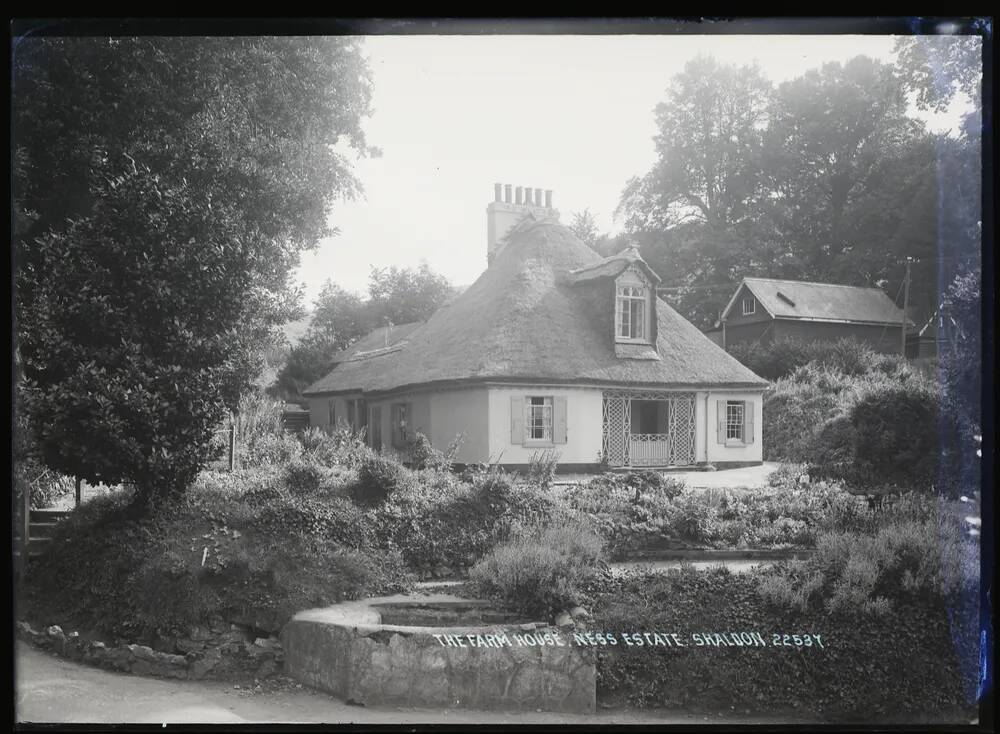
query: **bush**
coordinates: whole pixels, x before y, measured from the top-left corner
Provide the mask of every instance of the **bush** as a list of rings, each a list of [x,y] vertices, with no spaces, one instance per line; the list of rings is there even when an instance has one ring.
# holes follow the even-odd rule
[[[851,532],[829,532],[819,535],[815,554],[801,566],[780,568],[762,582],[760,596],[775,606],[804,612],[817,606],[824,607],[830,614],[882,616],[894,612],[900,602],[907,606],[928,601],[943,602],[963,594],[978,593],[979,573],[978,544],[963,536],[960,525],[953,521],[898,519],[888,520],[872,534]]]
[[[414,480],[370,512],[380,547],[398,548],[409,566],[423,575],[451,575],[471,566],[498,543],[510,538],[521,526],[549,523],[561,513],[555,500],[515,481],[511,476],[500,472],[489,472],[478,475],[470,484],[447,472],[426,470],[414,473]]]
[[[329,433],[317,427],[312,427],[300,435],[299,439],[305,454],[320,464],[327,467],[341,466],[354,469],[358,467],[363,460],[374,456],[374,451],[366,444],[365,429],[355,432],[345,425],[341,425]]]
[[[237,460],[242,466],[255,467],[285,464],[302,455],[302,447],[299,441],[293,434],[282,432],[280,433],[267,433],[254,436],[243,452],[237,454]]]
[[[441,451],[433,447],[430,441],[424,434],[417,432],[408,445],[408,452],[413,469],[430,469],[442,471],[450,470],[463,437],[459,436],[451,443],[446,451]]]
[[[551,485],[554,479],[558,465],[560,453],[550,450],[535,452],[530,456],[527,477],[528,484],[542,490],[547,490]]]
[[[528,614],[550,614],[582,602],[583,586],[593,575],[602,553],[602,540],[585,522],[542,528],[525,529],[510,540],[496,547],[470,570],[470,581],[478,591]]]
[[[805,341],[793,338],[779,338],[767,343],[746,343],[735,345],[728,350],[733,356],[758,375],[772,381],[791,376],[796,370],[809,364],[848,376],[857,376],[878,372],[889,374],[894,371],[906,368],[906,360],[897,355],[889,355],[876,352],[868,345],[853,338],[846,338],[835,341]]]
[[[286,487],[293,493],[314,493],[319,490],[321,484],[326,477],[326,473],[320,465],[308,459],[301,457],[297,457],[285,465],[283,469],[283,479]]]
[[[920,600],[891,618],[830,616],[823,607],[811,606],[808,612],[773,607],[756,592],[764,571],[756,570],[738,574],[683,569],[666,573],[640,573],[603,578],[590,589],[595,630],[676,631],[685,647],[615,645],[597,649],[598,700],[641,707],[663,707],[685,711],[764,713],[827,721],[911,715],[933,716],[938,712],[975,701],[963,695],[961,674],[978,670],[974,658],[971,671],[962,668],[942,605]],[[713,632],[757,631],[764,637],[765,646],[698,645],[692,635]],[[771,634],[819,634],[824,647],[773,647]],[[975,645],[977,634],[973,628],[967,636]]]
[[[151,639],[154,634],[220,617],[234,621],[250,614],[267,621],[269,631],[277,632],[289,615],[301,609],[369,595],[406,591],[413,584],[400,555],[390,549],[373,550],[371,522],[350,500],[334,496],[290,494],[285,487],[281,470],[256,469],[237,472],[203,473],[182,500],[158,507],[148,518],[138,518],[129,512],[129,495],[120,492],[92,499],[56,527],[49,551],[30,562],[25,593],[18,596],[35,622],[64,624],[133,642]]]
[[[376,505],[384,502],[392,495],[412,482],[411,473],[394,459],[377,455],[373,455],[362,460],[358,468],[358,478],[353,490],[353,496],[356,501],[363,504]]]

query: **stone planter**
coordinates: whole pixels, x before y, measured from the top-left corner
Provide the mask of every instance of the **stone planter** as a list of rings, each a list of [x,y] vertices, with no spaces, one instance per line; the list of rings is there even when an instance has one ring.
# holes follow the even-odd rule
[[[304,683],[358,704],[524,711],[545,711],[593,713],[596,706],[596,669],[593,649],[566,644],[558,645],[545,641],[559,638],[554,628],[529,624],[520,625],[508,615],[492,610],[489,603],[441,594],[421,597],[401,596],[376,598],[298,613],[281,632],[286,673]],[[532,644],[518,644],[514,635],[536,642]],[[447,634],[454,644],[441,644]]]

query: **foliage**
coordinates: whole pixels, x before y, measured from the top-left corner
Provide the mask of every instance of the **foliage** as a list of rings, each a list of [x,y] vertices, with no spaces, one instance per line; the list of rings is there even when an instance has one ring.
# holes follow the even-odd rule
[[[393,267],[383,268],[372,268],[369,278],[369,307],[372,325],[380,326],[391,324],[402,324],[427,320],[453,293],[453,288],[445,277],[433,272],[426,263],[421,263],[417,269]]]
[[[901,293],[904,257],[912,258],[910,306],[914,313],[928,314],[937,307],[938,284],[965,270],[980,248],[979,133],[955,138],[928,133],[921,122],[908,116],[907,94],[915,88],[908,69],[860,56],[843,62],[830,62],[772,88],[755,66],[734,67],[703,57],[691,61],[672,81],[655,113],[657,158],[650,171],[627,182],[618,207],[627,237],[639,246],[645,260],[662,276],[672,306],[699,327],[711,327],[742,277],[755,276],[883,287],[890,295]],[[979,78],[978,66],[956,58],[961,74]],[[936,235],[943,230],[951,234],[944,241]],[[903,53],[903,64],[915,60]]]
[[[186,496],[139,518],[129,512],[127,496],[119,493],[90,500],[57,526],[50,551],[31,561],[24,600],[30,613],[41,621],[66,622],[134,643],[158,632],[183,631],[190,624],[205,623],[216,617],[234,621],[247,616],[260,621],[259,625],[276,633],[294,611],[364,596],[408,590],[410,582],[399,555],[388,549],[371,554],[360,511],[350,502],[322,489],[311,496],[293,495],[282,484],[281,471],[256,469],[236,472],[203,472]]]
[[[408,453],[413,469],[431,469],[441,471],[446,471],[450,469],[461,443],[464,439],[464,435],[460,435],[455,438],[445,451],[434,448],[428,438],[420,432],[416,432],[414,436],[410,441],[408,447]]]
[[[16,224],[16,315],[28,400],[45,462],[51,469],[93,481],[133,481],[140,505],[183,493],[211,457],[211,434],[252,383],[273,328],[295,311],[296,299],[288,278],[300,252],[332,233],[327,223],[333,197],[352,195],[358,188],[348,161],[330,144],[340,139],[358,151],[366,151],[360,120],[369,113],[370,81],[357,41],[343,38],[41,38],[20,39],[14,59],[14,204]]]
[[[792,338],[782,337],[767,343],[747,342],[734,345],[729,349],[730,353],[746,366],[760,376],[772,381],[791,375],[799,368],[811,363],[816,366],[851,376],[880,372],[888,374],[906,369],[906,362],[900,356],[877,353],[869,345],[852,338],[845,338],[834,341],[808,341]]]
[[[551,614],[578,604],[582,599],[582,586],[593,574],[602,554],[602,540],[585,522],[578,522],[544,527],[524,528],[508,541],[495,547],[470,570],[470,582],[479,592],[499,600],[528,614]]]
[[[533,452],[529,460],[527,475],[527,481],[529,485],[542,490],[548,490],[555,477],[560,456],[559,452],[551,450],[545,450],[538,452]]]
[[[373,455],[363,459],[357,469],[358,480],[352,489],[352,495],[356,502],[362,504],[377,505],[384,502],[400,490],[413,483],[413,473],[391,458],[379,455]]]
[[[793,611],[768,605],[756,592],[766,570],[737,573],[685,569],[601,578],[589,588],[595,630],[675,631],[685,647],[615,645],[597,649],[598,701],[708,713],[735,711],[745,714],[789,715],[827,721],[869,721],[882,717],[921,716],[970,704],[974,699],[975,660],[956,656],[955,642],[948,629],[946,611],[941,605],[920,600],[892,618],[830,616],[825,610]],[[697,646],[693,635],[714,632],[760,632],[766,646]],[[778,641],[794,644],[793,635],[820,634],[823,648],[812,639],[809,647],[773,647],[771,634],[778,633]],[[963,634],[962,643],[977,644],[975,628]],[[973,686],[964,690],[962,676],[971,674]]]
[[[948,319],[954,322],[954,329],[949,332],[954,342],[947,347],[941,357],[941,372],[945,409],[962,428],[968,437],[981,432],[982,372],[981,318],[982,298],[982,276],[978,269],[965,275],[957,277],[948,290],[942,309]]]
[[[291,348],[287,361],[279,372],[274,391],[290,399],[303,400],[302,391],[330,371],[335,353],[345,349],[376,328],[425,320],[453,294],[453,288],[444,276],[434,273],[425,262],[417,268],[371,268],[367,300],[346,290],[331,281],[326,281],[316,302],[307,333],[299,343]]]
[[[759,592],[769,603],[801,612],[820,605],[831,614],[847,615],[895,616],[899,604],[908,607],[929,601],[947,601],[963,594],[978,595],[979,573],[979,546],[975,540],[964,536],[957,518],[940,512],[928,519],[887,517],[870,533],[831,531],[819,535],[815,554],[800,566],[783,566],[762,581]]]

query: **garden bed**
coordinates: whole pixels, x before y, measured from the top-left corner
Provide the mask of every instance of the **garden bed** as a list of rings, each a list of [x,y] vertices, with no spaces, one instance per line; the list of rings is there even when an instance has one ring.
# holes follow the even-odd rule
[[[544,644],[549,628],[518,616],[486,602],[441,594],[426,597],[394,596],[347,603],[298,613],[281,633],[287,673],[302,682],[359,704],[525,711],[551,711],[593,714],[596,706],[596,676],[593,652],[582,648]],[[539,644],[519,644],[518,639],[530,638]]]

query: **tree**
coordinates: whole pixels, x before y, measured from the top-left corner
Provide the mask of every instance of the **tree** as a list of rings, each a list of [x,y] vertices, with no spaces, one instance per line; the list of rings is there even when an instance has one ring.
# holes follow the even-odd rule
[[[627,182],[616,214],[623,217],[626,234],[639,245],[644,257],[661,274],[664,286],[682,288],[686,297],[674,302],[694,322],[708,326],[718,310],[700,286],[732,281],[758,268],[755,256],[760,205],[764,194],[761,165],[763,135],[767,124],[772,87],[757,66],[735,67],[704,56],[693,59],[670,83],[665,100],[655,107],[657,160],[650,172]]]
[[[286,399],[302,401],[304,389],[330,372],[334,355],[378,327],[426,320],[455,292],[446,278],[431,271],[428,265],[422,264],[418,269],[393,267],[384,269],[372,268],[369,285],[369,299],[365,300],[329,281],[325,283],[316,303],[308,331],[302,341],[291,349],[287,361],[279,373],[274,392]]]
[[[250,385],[273,328],[295,311],[288,278],[300,252],[328,234],[332,200],[358,190],[347,159],[333,148],[339,140],[360,153],[366,150],[360,122],[370,108],[370,80],[356,41],[337,38],[46,38],[19,40],[14,60],[14,193],[16,224],[18,346],[23,360],[27,403],[45,461],[51,468],[92,481],[133,482],[138,506],[181,493],[210,457],[209,436]]]
[[[348,347],[371,330],[371,320],[367,301],[327,280],[324,284],[318,298],[306,333],[300,342],[291,348],[286,361],[277,376],[276,393],[286,399],[303,400],[303,390],[330,371],[333,354]]]
[[[383,268],[372,268],[369,280],[369,303],[370,323],[375,327],[391,324],[401,324],[426,320],[455,292],[445,277],[433,272],[425,262],[416,269],[395,267]]]
[[[975,35],[915,35],[898,37],[893,51],[897,54],[897,67],[901,82],[916,94],[916,103],[922,109],[945,110],[957,94],[966,94],[975,109],[981,109],[982,72],[982,37]]]
[[[569,229],[585,244],[592,248],[594,247],[600,234],[596,221],[589,208],[585,208],[582,212],[573,213]]]
[[[765,165],[768,172],[770,242],[774,248],[771,262],[782,262],[799,277],[869,285],[873,274],[858,266],[858,259],[873,251],[878,252],[899,225],[899,215],[918,187],[931,177],[932,148],[926,145],[922,124],[907,116],[906,92],[890,66],[859,55],[844,64],[828,63],[778,87],[766,140]]]

